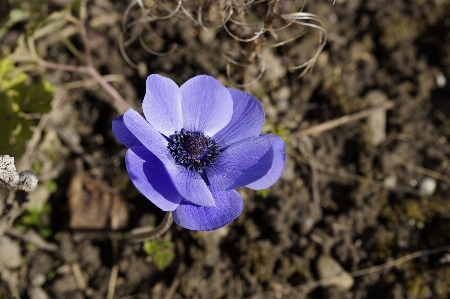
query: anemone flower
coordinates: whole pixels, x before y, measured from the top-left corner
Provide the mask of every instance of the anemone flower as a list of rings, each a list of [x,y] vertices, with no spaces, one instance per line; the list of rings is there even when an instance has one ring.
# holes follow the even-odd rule
[[[143,102],[143,110],[145,118],[131,108],[123,115],[113,120],[112,128],[115,136],[122,144],[129,148],[126,153],[125,160],[128,173],[135,187],[155,205],[164,211],[172,211],[174,221],[182,227],[193,230],[206,231],[217,229],[231,222],[241,214],[244,205],[243,200],[235,189],[245,186],[257,190],[268,188],[279,179],[285,164],[285,143],[280,137],[270,134],[260,134],[265,118],[261,103],[250,94],[223,86],[219,81],[210,76],[202,75],[192,78],[179,87],[175,82],[159,75],[150,75],[146,82],[146,92]]]

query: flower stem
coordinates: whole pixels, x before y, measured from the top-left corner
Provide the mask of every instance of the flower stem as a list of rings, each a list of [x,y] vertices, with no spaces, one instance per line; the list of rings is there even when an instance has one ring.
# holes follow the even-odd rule
[[[172,213],[170,212],[166,212],[165,216],[162,222],[155,228],[145,227],[141,227],[134,229],[130,231],[130,236],[128,240],[132,242],[141,242],[147,240],[154,239],[164,234],[170,227],[173,222]]]

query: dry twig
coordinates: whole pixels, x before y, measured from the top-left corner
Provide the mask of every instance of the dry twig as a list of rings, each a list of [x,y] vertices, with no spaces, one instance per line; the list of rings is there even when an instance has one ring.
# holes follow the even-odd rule
[[[386,187],[383,182],[376,181],[368,177],[366,177],[334,168],[330,166],[321,163],[316,160],[315,159],[312,163],[311,159],[305,158],[295,152],[290,153],[297,162],[306,164],[311,166],[313,162],[315,167],[319,170],[332,175],[335,177],[357,181],[363,184],[369,184],[374,186],[392,191],[411,194],[416,195],[421,195],[418,191],[412,188],[406,187],[402,187],[400,186],[393,189]]]
[[[83,73],[88,74],[93,78],[110,94],[114,101],[117,110],[122,113],[131,108],[130,104],[126,102],[126,101],[117,91],[97,70],[94,66],[93,62],[91,49],[85,23],[86,17],[86,1],[82,1],[80,11],[80,18],[79,20],[71,16],[66,18],[71,22],[78,26],[79,31],[84,50],[86,61],[86,66],[76,66],[51,62],[43,60],[37,53],[35,45],[35,37],[33,36],[28,37],[27,42],[28,48],[33,59],[41,66],[48,69],[58,70],[70,72]]]
[[[286,137],[299,137],[305,135],[317,135],[325,131],[327,131],[345,124],[359,120],[367,117],[377,111],[384,110],[388,110],[394,107],[394,101],[388,101],[382,105],[375,107],[367,109],[351,115],[346,115],[336,119],[314,126],[308,128],[291,134]]]
[[[447,176],[435,171],[419,166],[416,165],[407,161],[406,161],[399,156],[395,154],[393,154],[392,158],[398,163],[399,163],[405,167],[416,172],[426,175],[435,179],[440,180],[447,183],[448,184],[450,184],[450,177]]]

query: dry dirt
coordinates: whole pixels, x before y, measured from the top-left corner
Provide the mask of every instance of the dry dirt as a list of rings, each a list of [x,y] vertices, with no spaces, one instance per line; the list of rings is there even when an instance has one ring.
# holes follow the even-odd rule
[[[57,245],[56,250],[32,245],[17,235],[8,234],[0,240],[14,257],[0,257],[5,269],[0,268],[0,290],[11,294],[11,279],[22,298],[106,298],[112,273],[118,269],[114,298],[190,298],[194,299],[235,298],[395,298],[450,298],[450,270],[445,251],[424,256],[377,272],[356,277],[350,289],[344,286],[351,278],[344,276],[332,283],[313,284],[320,279],[319,256],[331,256],[327,263],[337,262],[348,273],[386,263],[415,252],[450,245],[450,56],[450,0],[398,0],[360,1],[356,0],[308,1],[302,10],[320,17],[328,34],[327,43],[313,68],[299,79],[299,70],[290,71],[287,66],[306,61],[315,51],[318,36],[313,29],[306,35],[282,46],[271,49],[276,37],[269,32],[255,42],[238,42],[222,28],[206,31],[185,16],[152,22],[154,35],[143,35],[155,51],[166,52],[177,46],[168,56],[156,56],[146,51],[137,39],[126,47],[126,53],[141,71],[126,63],[119,49],[122,16],[128,4],[121,1],[88,1],[88,31],[96,67],[103,74],[121,74],[124,78],[112,84],[132,106],[139,107],[145,91],[145,77],[152,72],[168,76],[180,84],[196,74],[211,74],[233,87],[227,76],[227,62],[221,52],[252,65],[242,68],[231,66],[231,76],[236,83],[246,83],[258,76],[262,60],[267,70],[258,82],[246,88],[263,102],[267,116],[267,130],[284,134],[288,144],[286,169],[280,181],[264,194],[241,189],[246,204],[242,216],[221,230],[207,233],[188,231],[174,224],[162,239],[174,245],[175,259],[163,270],[149,260],[141,245],[116,239],[102,230],[111,218],[124,231],[146,224],[157,225],[165,216],[135,189],[128,177],[124,162],[125,149],[111,134],[111,120],[118,115],[108,94],[97,85],[69,89],[44,129],[42,139],[30,159],[42,163],[41,182],[53,181],[57,188],[52,194],[43,186],[26,197],[47,200],[52,210],[41,221],[51,232],[46,240]],[[299,137],[297,132],[339,117],[356,113],[389,100],[394,102],[393,109],[307,137]],[[60,43],[46,45],[42,54],[45,60],[73,64],[81,63]],[[89,77],[78,74],[48,71],[48,80],[59,86]],[[262,2],[241,13],[267,21],[268,2]],[[205,3],[205,23],[213,27],[219,20],[212,1]],[[279,9],[288,12],[301,8],[303,2],[279,1]],[[229,29],[247,39],[255,30],[234,25]],[[302,31],[300,25],[278,35],[279,40],[284,40]],[[12,28],[7,38],[12,46],[24,24]],[[61,10],[64,0],[49,1],[48,11]],[[193,9],[205,1],[188,1],[187,9]],[[140,10],[131,10],[129,20],[137,20]],[[75,35],[70,39],[82,51],[81,41]],[[144,28],[135,25],[129,34],[139,34]],[[437,187],[431,192],[421,189],[434,182]],[[161,1],[172,8],[175,1]],[[73,230],[74,225],[88,230]]]

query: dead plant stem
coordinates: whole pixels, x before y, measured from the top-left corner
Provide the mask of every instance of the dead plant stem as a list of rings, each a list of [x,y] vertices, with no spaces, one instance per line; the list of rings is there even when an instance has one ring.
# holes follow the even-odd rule
[[[115,294],[115,289],[117,281],[118,273],[119,269],[117,264],[115,264],[112,268],[109,282],[108,287],[107,299],[113,299]]]
[[[308,128],[288,135],[287,137],[300,137],[304,135],[317,135],[321,133],[332,129],[345,124],[351,122],[367,117],[377,111],[384,110],[388,110],[394,107],[394,101],[388,101],[382,105],[365,110],[359,112],[351,115],[346,115],[336,119],[314,126]]]
[[[131,108],[131,107],[126,101],[110,83],[98,72],[93,63],[92,52],[89,41],[85,24],[85,16],[79,20],[73,21],[79,28],[81,39],[84,49],[84,53],[86,57],[86,66],[77,66],[62,64],[46,61],[40,58],[36,53],[35,58],[38,64],[45,68],[49,69],[80,73],[84,73],[88,74],[94,78],[107,93],[114,99],[117,104],[115,108],[121,113],[122,113]],[[34,46],[34,42],[30,43],[29,44],[31,52],[35,53]],[[86,1],[82,2],[85,4]]]
[[[104,79],[93,66],[89,66],[89,72],[92,77],[110,94],[117,103],[118,105],[117,109],[118,109],[120,113],[122,113],[131,108],[131,107],[126,101],[109,82]]]
[[[45,68],[50,69],[65,71],[70,72],[84,73],[88,73],[88,68],[85,66],[76,66],[51,62],[40,59],[42,58],[37,58],[37,60],[38,64]]]
[[[291,152],[291,155],[297,162],[306,164],[312,167],[312,163],[316,169],[328,174],[345,179],[350,180],[358,181],[362,184],[368,184],[395,192],[406,193],[416,195],[421,195],[418,191],[412,188],[399,186],[395,188],[387,188],[383,182],[376,181],[371,178],[359,175],[342,170],[334,168],[330,166],[321,163],[316,160],[313,161],[311,158],[305,157],[295,152]]]
[[[405,167],[409,169],[428,176],[438,180],[448,183],[446,184],[450,184],[450,177],[447,176],[435,171],[419,166],[404,160],[403,158],[396,154],[392,154],[392,159],[398,163],[402,164]]]
[[[92,53],[91,49],[88,36],[87,37],[87,32],[85,24],[83,19],[78,22],[79,26],[80,34],[81,38],[85,51],[86,59],[86,63],[88,67],[94,66],[93,65]]]
[[[411,253],[397,259],[387,262],[383,264],[364,269],[355,271],[350,273],[353,277],[357,277],[374,273],[391,268],[412,260],[418,258],[435,254],[445,251],[450,251],[450,245],[445,245],[447,246],[443,246],[431,249],[427,249]]]

